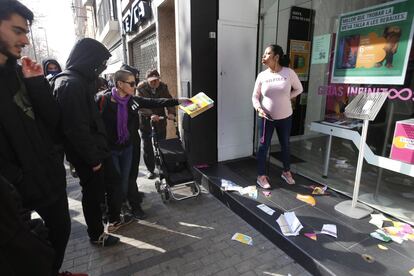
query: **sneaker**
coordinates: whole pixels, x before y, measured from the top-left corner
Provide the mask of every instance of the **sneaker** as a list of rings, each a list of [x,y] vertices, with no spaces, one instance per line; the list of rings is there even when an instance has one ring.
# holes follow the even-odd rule
[[[116,232],[120,228],[129,224],[133,221],[133,218],[131,214],[123,214],[120,219],[119,221],[116,221],[108,224],[108,233],[112,233]]]
[[[120,240],[119,238],[108,234],[104,232],[103,232],[97,240],[92,240],[91,238],[90,242],[93,244],[100,245],[103,247],[113,246],[113,245],[117,244]]]
[[[67,271],[63,271],[65,272],[58,273],[58,276],[88,276],[88,274],[84,273],[72,273]]]
[[[269,184],[268,177],[265,175],[260,175],[262,176],[258,176],[257,181],[257,186],[258,184],[261,188],[266,189],[270,189],[271,187],[270,182]]]
[[[291,185],[295,184],[295,180],[294,180],[290,171],[285,171],[287,172],[283,172],[281,176],[282,179],[286,181],[286,184],[287,182],[290,186]]]
[[[143,220],[148,217],[147,216],[143,210],[142,210],[141,206],[137,206],[139,207],[133,210],[132,211],[132,215],[134,219],[139,220]]]
[[[147,179],[154,179],[158,176],[153,172],[149,172],[147,175]]]

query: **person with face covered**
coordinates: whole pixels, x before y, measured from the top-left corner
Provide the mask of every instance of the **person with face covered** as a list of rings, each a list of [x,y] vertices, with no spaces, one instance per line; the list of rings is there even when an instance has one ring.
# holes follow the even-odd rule
[[[42,62],[42,63],[44,75],[49,82],[53,77],[61,72],[62,72],[62,70],[60,64],[54,59],[47,59]]]
[[[64,147],[68,161],[72,163],[78,174],[82,188],[82,205],[90,242],[104,246],[110,246],[119,242],[119,238],[108,234],[104,232],[103,220],[102,216],[106,214],[105,193],[107,197],[108,213],[108,219],[110,223],[120,225],[129,221],[122,221],[119,215],[121,207],[120,194],[120,177],[113,165],[104,124],[94,98],[97,91],[97,78],[105,70],[107,61],[111,55],[104,45],[92,38],[85,38],[78,41],[73,48],[68,58],[65,71],[58,75],[54,81],[54,92],[61,110],[62,118],[61,122],[64,139]]]
[[[59,107],[53,95],[48,82],[44,77],[41,65],[27,57],[20,58],[22,49],[30,43],[27,34],[34,15],[27,7],[15,0],[0,0],[0,173],[8,183],[12,184],[16,191],[20,195],[22,208],[32,211],[36,211],[44,221],[49,231],[47,237],[55,252],[51,274],[57,275],[62,264],[67,243],[69,238],[71,225],[66,192],[66,182],[62,151],[57,138],[57,133],[60,116]],[[1,248],[1,255],[5,254],[10,259],[14,255],[21,258],[21,266],[13,273],[4,272],[4,266],[0,265],[0,271],[8,275],[23,275],[19,271],[26,270],[28,275],[51,275],[37,272],[24,264],[28,261],[26,253],[37,251],[38,257],[43,253],[35,244],[23,238],[15,239],[25,229],[20,220],[14,229],[4,216],[0,216],[2,226],[8,225],[4,231],[12,235],[7,238],[2,231]],[[0,209],[6,210],[8,205],[4,198],[6,190],[1,191]],[[15,241],[19,247],[23,246],[19,255],[19,250],[11,245]],[[21,59],[21,67],[16,61]],[[24,249],[24,246],[33,247]],[[8,261],[6,265],[12,264]]]

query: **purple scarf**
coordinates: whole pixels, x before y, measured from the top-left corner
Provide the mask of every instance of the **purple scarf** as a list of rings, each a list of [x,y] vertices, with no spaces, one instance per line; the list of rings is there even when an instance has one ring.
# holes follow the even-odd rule
[[[118,138],[117,143],[119,144],[123,144],[128,141],[129,137],[129,133],[127,124],[128,122],[128,102],[131,97],[130,95],[127,96],[123,98],[118,95],[116,87],[112,88],[112,96],[115,100],[117,103],[117,130]]]

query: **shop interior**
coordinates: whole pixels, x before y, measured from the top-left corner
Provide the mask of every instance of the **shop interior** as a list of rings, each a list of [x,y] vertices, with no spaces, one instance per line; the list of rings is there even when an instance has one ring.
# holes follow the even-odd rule
[[[315,131],[311,129],[312,122],[316,122],[343,119],[350,129],[357,132],[361,131],[360,122],[347,119],[343,112],[346,105],[351,102],[354,96],[345,94],[328,93],[320,88],[331,85],[330,78],[335,41],[335,37],[338,27],[338,19],[341,14],[388,2],[375,0],[368,1],[354,0],[348,1],[330,0],[297,1],[269,0],[261,1],[259,34],[258,72],[265,69],[260,63],[260,57],[267,45],[271,43],[277,43],[287,50],[291,45],[291,25],[286,24],[289,20],[292,6],[310,10],[310,22],[307,36],[311,42],[315,36],[330,35],[330,55],[327,63],[309,64],[309,69],[304,77],[303,85],[305,90],[301,97],[292,103],[295,115],[291,141],[292,171],[308,178],[313,181],[323,184],[336,191],[352,197],[359,151],[352,140],[340,138],[333,136],[326,176],[325,167],[328,135]],[[376,209],[414,225],[414,178],[407,174],[382,168],[364,162],[362,171],[359,195],[359,200]],[[391,150],[395,128],[397,121],[409,119],[414,117],[414,95],[409,95],[410,91],[414,91],[414,51],[412,46],[406,72],[404,85],[384,85],[352,84],[353,87],[382,87],[393,88],[399,91],[405,88],[409,88],[402,97],[389,97],[385,102],[375,120],[369,123],[367,139],[366,143],[374,155],[390,158]],[[281,165],[278,155],[279,149],[277,137],[274,134],[269,162]],[[256,122],[255,152],[258,144],[258,131]],[[296,67],[304,62],[297,61]]]

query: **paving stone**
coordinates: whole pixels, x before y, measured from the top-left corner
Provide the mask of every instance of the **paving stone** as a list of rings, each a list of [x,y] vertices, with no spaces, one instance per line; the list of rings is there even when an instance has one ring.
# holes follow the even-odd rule
[[[188,275],[243,275],[247,276],[259,274],[263,276],[263,271],[267,271],[273,275],[294,272],[298,275],[310,275],[305,270],[253,228],[226,207],[210,194],[203,194],[200,198],[177,202],[163,204],[159,194],[155,192],[154,182],[143,178],[138,179],[139,189],[147,194],[144,200],[143,208],[148,215],[148,219],[131,224],[117,231],[116,236],[121,237],[121,243],[113,247],[103,248],[90,244],[82,212],[81,195],[78,179],[74,179],[68,176],[69,203],[72,222],[72,231],[62,268],[75,272],[88,272],[90,276],[157,275],[179,276]],[[252,236],[254,244],[250,246],[231,240],[232,235],[237,232]],[[146,170],[141,166],[141,173]]]

